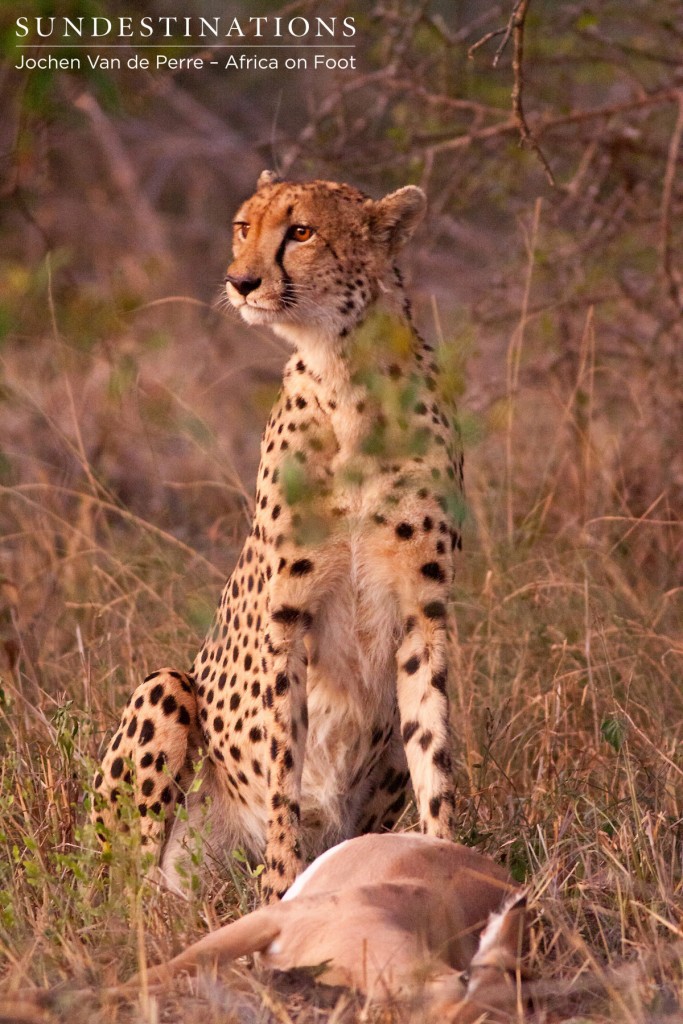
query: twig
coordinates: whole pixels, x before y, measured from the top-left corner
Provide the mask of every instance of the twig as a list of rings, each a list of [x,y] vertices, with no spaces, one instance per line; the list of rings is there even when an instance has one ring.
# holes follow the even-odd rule
[[[578,123],[610,117],[616,114],[665,104],[677,100],[678,90],[661,90],[636,100],[575,112],[557,117],[544,117],[534,122],[534,134],[536,138],[560,128]],[[449,136],[444,139],[432,136],[428,139],[417,139],[427,143],[426,150],[431,157],[442,152],[469,147],[475,143],[518,130],[516,118],[511,117],[506,120],[481,128],[475,128],[463,135]]]
[[[227,150],[243,153],[246,145],[244,138],[226,122],[226,119],[218,117],[192,94],[177,84],[172,75],[166,74],[153,77],[151,85],[154,94],[162,97],[177,114],[192,128],[193,134],[200,131],[214,140],[218,139]]]
[[[449,109],[465,111],[483,117],[499,116],[505,114],[505,108],[490,106],[473,100],[453,97],[445,94],[433,93],[423,86],[417,84],[412,79],[395,77],[386,80],[383,84],[384,89],[394,92],[407,92],[413,97],[431,105],[438,106]]]
[[[505,27],[494,30],[487,33],[468,49],[468,58],[472,59],[475,52],[492,39],[502,35],[503,38],[497,49],[492,62],[493,67],[497,67],[499,61],[512,34],[516,17],[523,3],[527,7],[528,0],[516,0],[512,11]]]
[[[677,94],[678,108],[678,115],[670,141],[662,191],[661,216],[661,240],[660,244],[661,252],[662,269],[668,283],[670,295],[679,308],[683,309],[683,292],[680,275],[677,271],[674,263],[671,224],[671,213],[672,209],[675,175],[683,132],[683,90],[679,90]]]
[[[675,101],[679,95],[679,90],[673,89],[664,89],[640,97],[636,99],[580,111],[575,111],[569,114],[551,118],[541,119],[534,125],[534,132],[537,137],[548,131],[561,127],[632,111]]]
[[[517,25],[517,20],[521,15],[521,25],[523,26],[529,0],[517,0],[514,7],[507,25],[504,32],[502,40],[497,49],[493,59],[493,67],[497,67],[498,63],[513,32]]]
[[[535,153],[542,165],[549,184],[554,187],[556,183],[549,164],[530,128],[525,115],[523,105],[524,74],[523,67],[525,20],[531,0],[516,0],[506,26],[488,33],[469,48],[467,57],[472,58],[476,50],[495,37],[502,35],[502,39],[496,50],[492,63],[496,67],[510,39],[513,38],[513,55],[512,59],[513,83],[511,97],[512,103],[513,123],[519,133],[521,142]],[[509,130],[506,124],[501,130]]]
[[[316,106],[315,114],[299,134],[296,140],[282,156],[280,161],[282,174],[287,174],[306,146],[314,137],[321,123],[334,112],[348,93],[353,93],[369,85],[380,83],[391,74],[391,69],[382,68],[376,71],[365,74],[351,80],[346,85],[342,85]],[[272,139],[271,145],[275,144]]]
[[[493,30],[487,33],[468,49],[467,55],[469,59],[473,59],[474,53],[492,39],[506,33],[506,28]]]
[[[527,245],[528,261],[519,322],[511,336],[507,354],[507,408],[505,469],[507,505],[507,535],[509,543],[512,544],[514,533],[512,490],[513,473],[513,425],[516,400],[518,396],[521,359],[525,332],[528,321],[528,313],[535,254],[539,230],[542,201],[539,197],[535,203],[532,223]]]
[[[490,19],[492,15],[497,15],[501,12],[498,8],[480,14],[471,22],[454,32],[450,30],[445,20],[441,15],[437,13],[427,16],[426,20],[439,34],[444,41],[450,46],[456,46],[465,41],[470,34],[484,23]]]
[[[517,126],[515,120],[511,118],[505,121],[479,129],[475,129],[464,135],[459,135],[426,147],[432,154],[436,154],[456,149],[466,148],[476,142],[486,140],[499,135],[514,132]]]
[[[511,97],[513,114],[519,130],[522,142],[528,146],[535,152],[543,167],[549,184],[554,187],[555,181],[552,171],[546,158],[538,143],[531,132],[524,113],[522,100],[524,83],[523,62],[524,36],[524,24],[530,0],[519,0],[511,17],[514,48],[512,64],[514,79]],[[508,40],[504,39],[494,59],[494,67],[496,59],[502,51],[504,44]]]
[[[144,194],[138,182],[135,168],[122,144],[114,126],[102,109],[93,95],[84,91],[73,100],[73,105],[88,118],[103,154],[108,162],[112,181],[125,199],[137,223],[141,247],[148,252],[152,252],[164,259],[168,252],[162,223]]]

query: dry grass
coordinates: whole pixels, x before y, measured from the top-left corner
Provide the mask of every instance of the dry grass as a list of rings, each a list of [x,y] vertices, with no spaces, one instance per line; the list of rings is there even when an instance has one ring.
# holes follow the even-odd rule
[[[188,666],[246,531],[259,437],[283,354],[267,339],[254,358],[251,341],[210,311],[177,301],[134,312],[103,302],[96,341],[85,345],[83,324],[95,314],[52,299],[50,267],[14,282],[16,305],[33,318],[3,351],[2,562],[0,732],[0,947],[6,962],[0,1021],[297,1022],[357,1020],[361,1004],[314,988],[306,979],[272,979],[244,970],[157,998],[147,993],[115,1007],[96,991],[132,973],[144,958],[165,959],[208,927],[248,910],[257,899],[254,880],[227,851],[187,904],[143,886],[136,836],[120,836],[104,861],[85,821],[93,762],[125,696],[141,676],[165,663]],[[531,885],[538,910],[531,957],[539,979],[537,1021],[623,1021],[635,1024],[683,1021],[681,885],[683,773],[680,741],[683,724],[680,535],[664,453],[673,439],[662,434],[651,381],[666,395],[667,380],[650,374],[620,379],[601,344],[612,329],[608,315],[585,310],[570,321],[572,359],[547,366],[543,317],[532,310],[539,209],[531,220],[516,322],[493,333],[494,344],[471,358],[468,381],[475,411],[465,414],[470,516],[454,604],[452,691],[462,840],[482,847]],[[41,1009],[18,994],[29,987],[53,991]],[[377,1019],[408,1020],[411,1011],[395,1008]],[[446,332],[464,310],[441,310]],[[644,439],[641,450],[623,446],[639,434]],[[92,985],[92,997],[72,994]],[[634,479],[646,482],[634,498]]]

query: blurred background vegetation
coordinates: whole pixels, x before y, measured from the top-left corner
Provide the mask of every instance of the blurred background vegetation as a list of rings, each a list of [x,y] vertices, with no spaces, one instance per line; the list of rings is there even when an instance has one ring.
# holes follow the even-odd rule
[[[405,260],[422,331],[455,353],[465,436],[469,515],[455,605],[454,700],[464,835],[505,856],[520,878],[553,864],[546,898],[557,896],[607,959],[649,949],[675,925],[681,850],[681,602],[683,471],[683,70],[683,15],[678,0],[533,1],[525,11],[523,64],[515,70],[518,37],[505,38],[513,4],[461,0],[260,3],[258,14],[355,16],[357,71],[19,71],[14,22],[19,15],[177,14],[165,0],[129,4],[94,0],[5,0],[0,13],[0,181],[0,672],[1,740],[8,754],[4,785],[7,887],[24,909],[4,921],[14,945],[31,932],[34,878],[63,883],[75,868],[50,858],[79,847],[86,767],[136,679],[165,663],[188,666],[248,528],[260,436],[287,352],[268,332],[249,330],[218,305],[233,213],[265,166],[295,178],[325,177],[349,181],[375,196],[412,181],[426,188],[431,211]],[[511,94],[521,85],[524,117],[538,149],[522,143]],[[57,815],[49,811],[48,771],[55,771],[66,793]],[[193,0],[181,13],[227,16]],[[254,5],[234,0],[229,15],[249,17]],[[656,903],[659,924],[642,911],[642,900]]]

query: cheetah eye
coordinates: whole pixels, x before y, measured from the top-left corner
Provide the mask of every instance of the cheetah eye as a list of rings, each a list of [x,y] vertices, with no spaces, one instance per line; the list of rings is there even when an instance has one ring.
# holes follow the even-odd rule
[[[288,229],[287,238],[298,242],[306,242],[314,235],[314,229],[311,227],[303,225],[293,225]]]
[[[250,225],[246,222],[234,222],[233,227],[234,232],[239,238],[246,239],[248,234]]]

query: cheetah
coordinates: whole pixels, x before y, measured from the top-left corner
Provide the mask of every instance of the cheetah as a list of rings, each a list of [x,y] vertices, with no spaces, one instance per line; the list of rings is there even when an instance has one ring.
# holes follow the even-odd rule
[[[98,824],[114,827],[122,785],[128,786],[139,809],[143,845],[157,857],[159,876],[168,887],[183,889],[189,830],[205,822],[208,848],[218,856],[239,846],[264,863],[262,895],[266,902],[281,898],[307,860],[345,838],[391,828],[403,812],[412,783],[422,831],[437,838],[452,837],[455,802],[448,703],[447,610],[463,513],[462,451],[457,427],[441,396],[438,357],[416,332],[396,259],[424,215],[427,200],[419,188],[407,185],[376,201],[349,185],[320,180],[304,183],[284,182],[267,170],[233,221],[233,258],[225,280],[226,297],[248,325],[267,325],[294,348],[263,436],[253,523],[236,566],[223,591],[213,623],[189,673],[167,669],[153,673],[133,693],[94,782],[99,797]],[[200,781],[191,784],[197,761]]]

